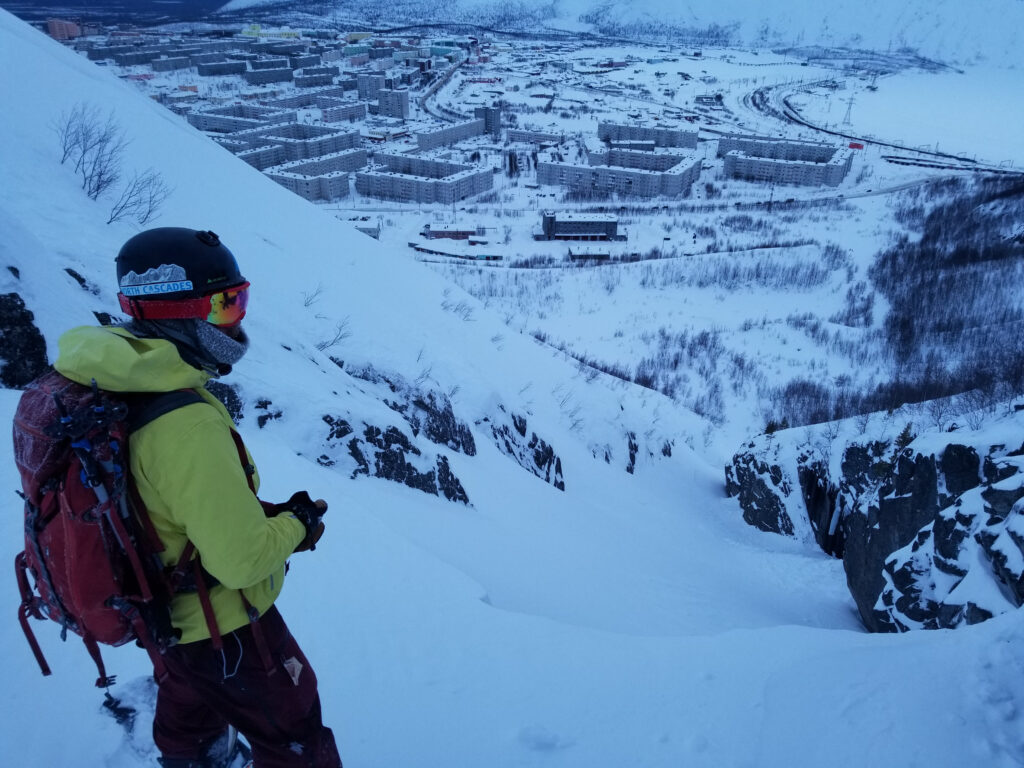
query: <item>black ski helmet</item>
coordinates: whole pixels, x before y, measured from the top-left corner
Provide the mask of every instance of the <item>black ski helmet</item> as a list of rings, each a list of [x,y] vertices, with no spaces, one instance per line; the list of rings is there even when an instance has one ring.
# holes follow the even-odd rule
[[[246,282],[233,255],[214,232],[175,227],[161,227],[144,231],[130,238],[121,248],[116,259],[118,286],[121,294],[135,300],[159,299],[164,301],[195,298],[221,291]]]
[[[116,260],[120,305],[127,314],[138,319],[198,318],[221,324],[235,324],[245,315],[246,295],[248,283],[239,271],[235,258],[213,231],[198,231],[186,228],[163,227],[147,230],[129,239],[122,247]],[[228,308],[233,311],[223,323],[215,319],[211,312],[216,308]]]

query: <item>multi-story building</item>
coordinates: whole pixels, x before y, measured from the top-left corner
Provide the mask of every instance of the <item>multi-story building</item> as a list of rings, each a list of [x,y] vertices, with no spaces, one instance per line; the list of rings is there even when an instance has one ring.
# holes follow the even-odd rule
[[[408,90],[402,89],[382,89],[378,92],[379,108],[379,114],[382,116],[404,119],[408,118],[410,113],[409,96]]]
[[[368,106],[366,102],[352,102],[326,98],[318,101],[321,106],[322,121],[326,123],[337,123],[357,121],[366,119]],[[333,102],[337,103],[333,106],[329,105]]]
[[[379,91],[385,87],[385,74],[375,72],[373,73],[359,73],[356,78],[358,94],[359,98],[365,100],[374,100],[378,98]]]
[[[416,133],[417,147],[422,151],[452,144],[465,139],[483,135],[485,128],[485,121],[481,119],[474,119],[429,132]]]
[[[72,21],[51,18],[47,20],[47,33],[56,40],[67,40],[77,38],[82,34],[81,29],[78,24]]]
[[[484,120],[484,132],[494,137],[499,137],[501,129],[501,109],[497,106],[484,106],[474,108],[474,116],[475,118]]]
[[[598,130],[598,138],[611,144],[645,142],[652,142],[654,147],[672,147],[693,148],[697,147],[697,138],[698,134],[696,130],[628,125],[609,123],[599,123]]]
[[[368,196],[409,202],[450,204],[491,189],[493,185],[493,172],[488,169],[476,169],[471,166],[441,161],[436,161],[404,155],[377,155],[375,161],[382,163],[383,167],[356,173],[356,191]]]
[[[538,163],[538,184],[564,186],[579,194],[601,196],[613,193],[626,196],[654,197],[660,195],[674,197],[688,191],[699,175],[702,162],[698,160],[691,164],[680,163],[675,167],[664,172],[606,166],[578,166],[561,163],[543,162]]]
[[[544,211],[542,215],[541,231],[534,237],[538,239],[553,240],[600,241],[620,239],[618,233],[618,219],[612,214],[585,214],[581,213]]]
[[[687,193],[700,174],[702,163],[700,158],[676,152],[641,152],[629,150],[613,149],[604,152],[592,152],[588,154],[588,166],[583,166],[562,162],[549,152],[537,165],[537,184],[563,186],[579,194],[601,196],[613,193],[629,196],[676,196]]]
[[[851,151],[821,142],[802,142],[766,137],[731,135],[719,138],[717,156],[724,158],[724,172],[728,177],[785,184],[838,186],[845,178],[851,167],[853,155]]]
[[[288,58],[267,58],[263,59],[250,60],[249,65],[252,70],[268,70],[291,69]]]
[[[361,143],[359,133],[355,131],[346,132],[327,127],[297,123],[286,123],[231,133],[223,137],[221,143],[247,162],[260,170],[291,161],[310,159],[354,148]]]
[[[320,54],[305,53],[303,54],[289,57],[289,66],[294,70],[320,66],[322,62]]]
[[[196,64],[198,76],[215,76],[240,75],[247,71],[246,61],[239,61],[225,60],[225,61],[205,63]]]
[[[191,67],[191,62],[189,57],[160,58],[152,60],[151,65],[154,72],[165,72],[183,69],[187,69]]]
[[[277,69],[260,69],[256,68],[248,70],[242,74],[247,83],[251,85],[259,85],[280,82],[287,82],[293,80],[293,73],[291,69],[286,67]],[[250,65],[254,63],[250,61]]]
[[[346,91],[341,85],[304,90],[291,95],[259,100],[265,106],[286,109],[294,109],[310,107],[320,107],[319,99],[323,98],[340,99],[344,97]]]
[[[507,137],[510,142],[517,143],[544,144],[557,144],[562,143],[565,139],[565,135],[537,131],[514,129],[510,128],[507,132]]]
[[[339,73],[339,67],[323,66],[309,67],[303,70],[294,72],[294,82],[297,87],[303,88],[328,86],[333,85],[334,79]]]
[[[284,123],[297,122],[297,113],[293,110],[285,110],[245,104],[236,104],[227,106],[193,111],[185,116],[189,123],[204,132],[223,133],[231,133]]]
[[[349,172],[365,167],[367,163],[367,153],[365,149],[355,148],[322,156],[309,160],[302,160],[267,168],[265,172],[268,177],[297,194],[309,200],[321,200],[330,201],[349,195]]]
[[[113,58],[116,64],[123,67],[144,65],[149,64],[160,56],[160,51],[131,51],[133,52],[115,54]]]

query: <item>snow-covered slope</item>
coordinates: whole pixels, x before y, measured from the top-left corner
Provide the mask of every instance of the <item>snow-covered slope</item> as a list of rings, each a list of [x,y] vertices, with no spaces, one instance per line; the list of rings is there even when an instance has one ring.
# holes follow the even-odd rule
[[[110,198],[89,201],[70,167],[60,166],[53,121],[82,101],[112,112],[129,137],[125,169],[158,169],[174,192],[152,224],[213,228],[231,246],[254,287],[248,323],[254,347],[231,378],[243,399],[242,433],[260,465],[265,498],[279,499],[302,487],[331,501],[327,534],[315,553],[295,558],[280,606],[318,671],[327,716],[348,766],[694,766],[1015,765],[1024,746],[1019,727],[1024,669],[1014,649],[1024,638],[1024,618],[1014,614],[955,632],[874,637],[860,630],[838,563],[797,542],[759,533],[741,522],[736,504],[723,498],[720,467],[707,465],[682,439],[703,429],[703,422],[652,392],[581,374],[560,355],[509,329],[459,289],[275,185],[111,75],[0,11],[0,96],[8,109],[0,130],[0,292],[21,294],[53,352],[59,332],[114,307],[113,255],[137,228],[123,221],[107,226]],[[37,627],[55,677],[40,678],[15,620],[14,582],[0,596],[5,702],[0,708],[0,738],[10,765],[135,767],[154,764],[144,711],[132,740],[101,712],[90,659],[74,638],[62,646],[56,625]],[[475,456],[419,440],[417,444],[447,459],[472,503],[467,506],[375,478],[355,478],[322,417],[409,429],[407,420],[382,401],[396,397],[370,366],[381,375],[450,397],[456,415],[474,434]],[[491,427],[507,413],[522,415],[561,459],[564,492],[527,471],[501,451]],[[131,646],[106,654],[120,690],[146,709],[146,656]],[[12,493],[0,535],[7,562],[21,548],[21,512]],[[9,447],[1,447],[0,487],[17,487]],[[0,390],[0,420],[9,423],[18,392]],[[634,472],[628,474],[630,433],[637,445]],[[281,412],[258,428],[258,415]]]
[[[277,0],[232,0],[220,10],[232,14],[258,13],[266,9],[285,18],[288,13],[389,23],[412,22],[468,22],[508,29],[535,30],[540,27],[637,38],[677,40],[686,44],[766,47],[787,46],[836,46],[888,51],[907,48],[938,61],[990,61],[1012,66],[1020,64],[1019,32],[1024,24],[1024,4],[1017,0],[979,0],[966,6],[955,0],[910,0],[902,2],[839,0],[823,3],[812,0],[791,0],[766,5],[755,0],[693,0],[681,3],[664,0],[637,0],[614,2],[604,0],[520,0],[514,4],[480,0],[407,0],[390,6],[385,16],[377,4],[361,0],[325,4],[301,2],[284,4]]]

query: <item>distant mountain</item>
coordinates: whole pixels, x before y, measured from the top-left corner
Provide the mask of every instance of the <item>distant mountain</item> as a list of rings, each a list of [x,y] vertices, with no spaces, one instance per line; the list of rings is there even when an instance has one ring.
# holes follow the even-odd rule
[[[510,3],[491,0],[399,0],[385,5],[369,0],[230,0],[221,11],[228,14],[272,13],[284,18],[293,13],[307,19],[362,20],[375,24],[442,22],[473,23],[507,30],[536,31],[543,28],[691,44],[762,47],[829,46],[892,50],[908,48],[937,60],[961,62],[986,60],[1011,65],[1020,61],[1019,32],[1024,26],[1024,3],[1019,0],[977,0],[968,6],[955,0],[910,0],[894,3],[877,0],[833,0],[824,4],[813,0],[795,0],[767,5],[751,0],[692,0],[682,3],[665,0],[519,0]]]
[[[224,0],[62,0],[56,3],[37,0],[22,0],[18,2],[5,3],[4,7],[19,17],[30,22],[44,20],[48,18],[69,16],[110,24],[131,21],[137,23],[164,23],[174,21],[198,21],[225,5]]]

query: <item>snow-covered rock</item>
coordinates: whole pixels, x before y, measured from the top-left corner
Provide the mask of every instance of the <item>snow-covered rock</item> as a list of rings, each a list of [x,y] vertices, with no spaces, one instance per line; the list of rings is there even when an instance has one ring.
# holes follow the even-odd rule
[[[1024,448],[1019,437],[1024,417],[1015,413],[991,421],[984,429],[952,433],[933,430],[914,437],[910,423],[901,431],[896,421],[870,433],[859,430],[856,421],[781,431],[752,440],[726,468],[727,493],[738,498],[745,520],[760,529],[816,541],[823,550],[843,559],[847,582],[867,629],[884,632],[955,627],[975,623],[1018,607],[1024,600],[1024,502]]]

